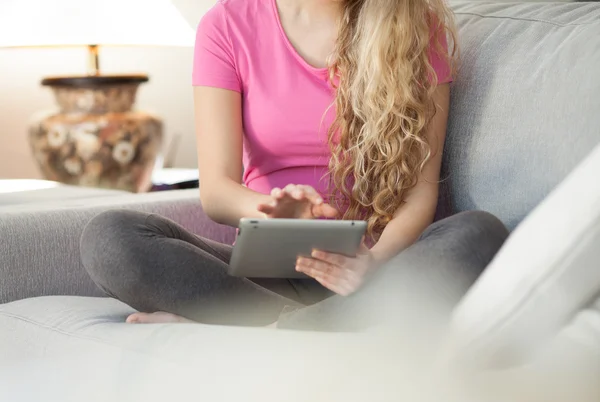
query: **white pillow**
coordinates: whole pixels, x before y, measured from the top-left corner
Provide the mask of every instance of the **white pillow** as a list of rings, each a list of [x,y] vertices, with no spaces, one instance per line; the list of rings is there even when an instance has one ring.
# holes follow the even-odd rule
[[[453,354],[484,367],[507,367],[530,360],[549,341],[580,311],[600,295],[600,144],[514,231],[482,276],[455,310],[451,326]]]

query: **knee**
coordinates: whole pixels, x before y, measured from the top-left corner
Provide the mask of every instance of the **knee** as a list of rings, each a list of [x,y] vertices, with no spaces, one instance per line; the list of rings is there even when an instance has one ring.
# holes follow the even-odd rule
[[[467,211],[456,214],[447,219],[447,225],[453,225],[462,228],[471,228],[477,230],[483,230],[483,231],[496,233],[502,235],[508,235],[508,231],[503,222],[494,215],[485,211],[476,210],[472,211]]]
[[[476,245],[481,249],[488,249],[497,251],[508,237],[509,232],[505,225],[498,218],[492,214],[484,211],[465,211],[434,223],[425,231],[422,237],[424,238],[438,234],[442,234],[450,236],[457,242]]]
[[[135,236],[140,227],[142,227],[148,214],[127,210],[110,210],[101,213],[90,220],[84,228],[80,240],[80,252],[82,262],[85,268],[94,280],[103,275],[106,266],[115,264],[111,257],[121,254],[124,248],[131,245],[131,241]]]
[[[145,222],[147,214],[128,210],[109,210],[99,214],[90,220],[84,228],[80,241],[82,247],[82,251],[92,250],[104,245],[112,244],[125,234],[130,234],[125,232],[131,232],[133,228]]]

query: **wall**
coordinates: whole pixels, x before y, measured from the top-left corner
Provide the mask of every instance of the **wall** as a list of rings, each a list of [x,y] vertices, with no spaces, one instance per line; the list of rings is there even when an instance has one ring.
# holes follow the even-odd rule
[[[39,85],[43,77],[85,73],[86,53],[84,49],[0,49],[0,178],[40,178],[40,173],[31,157],[27,139],[27,125],[32,115],[39,111],[54,108],[54,101],[50,90]],[[151,82],[140,87],[137,106],[141,109],[153,112],[164,118],[167,145],[175,133],[182,136],[176,152],[176,166],[192,167],[196,165],[191,79],[193,48],[103,48],[101,52],[102,69],[106,73],[148,73]],[[194,28],[207,9],[213,4],[215,0],[172,0]]]

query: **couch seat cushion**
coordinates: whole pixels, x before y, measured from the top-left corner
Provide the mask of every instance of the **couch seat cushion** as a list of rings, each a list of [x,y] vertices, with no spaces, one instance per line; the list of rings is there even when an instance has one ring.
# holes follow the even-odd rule
[[[420,390],[423,356],[408,348],[401,352],[400,341],[373,334],[332,334],[288,331],[265,328],[247,328],[185,324],[130,325],[123,322],[133,310],[118,301],[106,298],[95,298],[57,296],[27,299],[0,306],[0,400],[14,402],[44,400],[77,401],[162,401],[169,400],[252,401],[397,401],[399,396]]]

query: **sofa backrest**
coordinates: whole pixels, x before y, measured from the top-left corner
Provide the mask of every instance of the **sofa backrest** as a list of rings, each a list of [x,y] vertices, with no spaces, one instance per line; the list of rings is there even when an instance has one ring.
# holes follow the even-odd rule
[[[441,195],[438,218],[460,211],[478,209],[494,213],[512,230],[600,141],[600,3],[509,3],[451,2],[458,24],[461,53],[460,69],[452,88],[451,108],[442,174]]]

